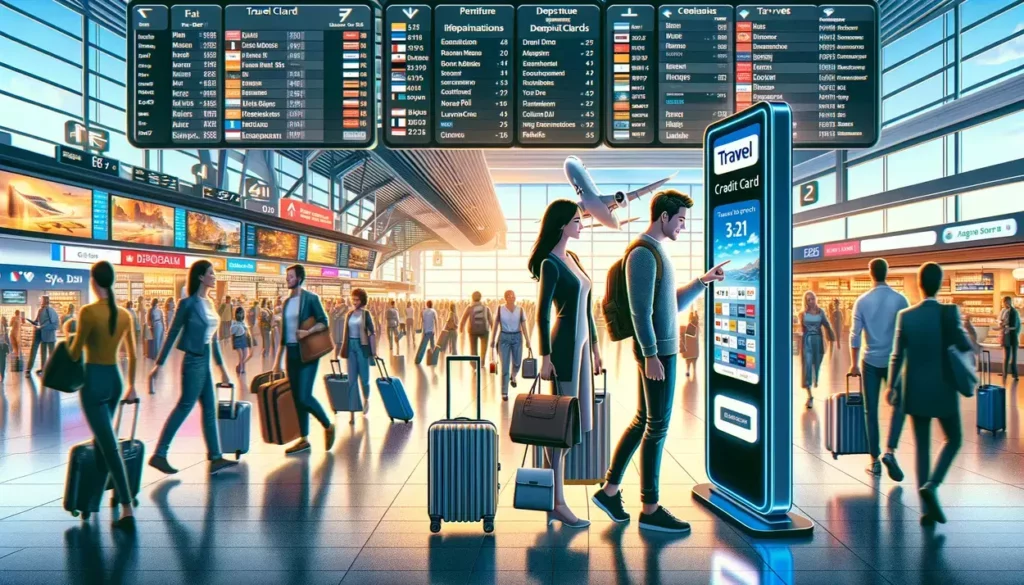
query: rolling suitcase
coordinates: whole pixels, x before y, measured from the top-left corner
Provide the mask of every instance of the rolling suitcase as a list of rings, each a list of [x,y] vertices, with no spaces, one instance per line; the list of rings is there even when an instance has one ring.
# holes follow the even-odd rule
[[[324,384],[327,391],[329,402],[333,412],[350,412],[350,423],[354,423],[354,413],[363,410],[363,400],[357,384],[351,384],[349,376],[341,372],[340,360],[330,360],[332,372],[324,376]]]
[[[424,335],[422,338],[416,354],[414,364],[418,365],[422,362],[426,353],[428,344],[427,339]]]
[[[594,485],[603,483],[611,462],[610,398],[607,388],[607,370],[603,374],[603,388],[601,392],[595,392],[592,430],[582,434],[582,441],[570,449],[566,456],[564,479],[566,485]],[[534,448],[534,468],[544,468],[543,448]]]
[[[994,433],[1006,430],[1006,392],[1004,387],[996,386],[991,383],[991,355],[989,351],[982,350],[982,371],[984,378],[977,391],[977,430],[979,434],[984,430]]]
[[[219,383],[216,387],[216,392],[223,388],[231,389],[230,400],[222,400],[218,401],[217,420],[221,449],[225,453],[234,453],[236,460],[239,460],[242,454],[248,453],[250,445],[251,421],[251,402],[236,401],[235,385]]]
[[[392,365],[396,368],[405,368],[405,356],[400,354],[392,355],[391,360],[392,358]]]
[[[407,423],[412,420],[414,414],[402,381],[395,377],[389,377],[384,360],[378,357],[376,361],[382,376],[376,379],[376,385],[379,391],[386,410],[392,422],[397,418]]]
[[[493,531],[499,491],[498,474],[500,467],[498,460],[498,435],[496,427],[492,422],[482,419],[481,394],[480,358],[476,356],[446,357],[447,383],[447,406],[445,419],[434,422],[428,427],[428,509],[431,533],[440,532],[442,522],[483,522],[484,531],[488,533]],[[452,419],[451,410],[451,366],[453,362],[471,362],[476,364],[477,419],[462,417]]]
[[[528,357],[522,361],[521,368],[521,374],[524,379],[535,379],[538,374],[538,368],[537,361],[533,356],[532,348],[528,353]]]
[[[851,377],[856,377],[860,380],[861,376],[854,374],[846,374],[846,392],[833,394],[826,400],[825,425],[825,446],[836,460],[839,455],[858,454],[865,454],[869,452],[866,433],[863,397],[863,383],[861,379],[860,393],[851,394],[849,388],[849,381]]]
[[[427,366],[435,366],[438,364],[442,346],[438,345],[434,349],[429,351],[427,355]]]
[[[76,517],[81,515],[84,521],[93,513],[98,513],[104,491],[113,488],[106,465],[98,453],[92,439],[75,445],[69,453],[69,465],[66,478],[63,508]],[[118,440],[127,473],[130,491],[134,500],[133,505],[137,506],[138,502],[136,498],[141,486],[142,464],[144,457],[144,444],[135,438],[138,424],[138,401],[134,401],[136,407],[131,438]],[[114,427],[115,437],[119,432],[121,416],[126,402],[120,401]],[[117,504],[115,499],[111,504]]]
[[[256,375],[253,379],[250,385],[250,392],[253,394],[257,394],[260,387],[271,382],[285,378],[285,374],[283,372],[276,375],[271,371],[269,371]]]
[[[288,380],[284,378],[263,386],[258,391],[258,404],[262,437],[265,442],[271,444],[283,445],[299,438],[298,416]]]

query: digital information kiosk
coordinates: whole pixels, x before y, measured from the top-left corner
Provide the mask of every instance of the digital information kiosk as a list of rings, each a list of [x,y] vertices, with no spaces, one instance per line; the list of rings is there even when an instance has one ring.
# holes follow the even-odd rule
[[[709,127],[704,137],[704,165],[708,210],[705,222],[706,256],[711,266],[727,261],[724,281],[712,284],[712,293],[706,296],[706,473],[712,483],[695,486],[694,496],[751,533],[786,536],[813,530],[812,522],[792,512],[792,359],[791,355],[792,211],[792,113],[788,104],[762,102]]]

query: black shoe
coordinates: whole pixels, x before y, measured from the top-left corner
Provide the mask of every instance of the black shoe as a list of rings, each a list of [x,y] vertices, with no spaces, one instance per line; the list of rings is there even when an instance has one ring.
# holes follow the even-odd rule
[[[510,380],[510,382],[511,388],[517,388],[517,383],[515,379]]]
[[[947,520],[945,515],[938,500],[935,488],[931,483],[926,483],[925,486],[919,489],[919,493],[925,508],[925,513],[924,517],[944,525]]]
[[[609,516],[614,521],[619,523],[628,522],[631,516],[625,511],[622,500],[621,490],[613,496],[608,496],[603,489],[599,489],[592,498],[592,502]]]
[[[673,533],[688,533],[690,530],[690,524],[675,517],[662,506],[660,506],[653,514],[640,513],[639,527],[642,529]]]
[[[507,394],[503,394],[502,398],[506,403],[508,400],[508,396]]]
[[[134,532],[136,527],[135,519],[134,516],[126,516],[117,520],[112,523],[113,528],[121,530],[127,532]]]
[[[881,459],[881,461],[886,467],[889,477],[893,480],[899,482],[904,479],[904,475],[893,453],[886,453]]]
[[[880,461],[876,459],[865,470],[870,474],[876,476],[881,476],[881,465]]]
[[[175,474],[179,471],[170,465],[167,459],[161,456],[153,455],[147,463],[152,467],[166,474]]]
[[[211,461],[210,464],[210,474],[212,475],[227,468],[237,465],[239,463],[236,461],[232,461],[221,457]]]

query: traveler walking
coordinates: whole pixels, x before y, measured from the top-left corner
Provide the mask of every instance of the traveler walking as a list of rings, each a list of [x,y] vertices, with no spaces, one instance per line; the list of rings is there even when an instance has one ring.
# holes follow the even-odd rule
[[[1004,354],[1004,365],[1003,369],[1004,381],[1012,376],[1015,381],[1019,379],[1017,359],[1021,325],[1020,313],[1012,306],[1012,296],[1004,296],[1003,301],[1003,308],[1000,314],[999,323],[1001,330],[1001,343]]]
[[[351,296],[353,302],[351,311],[343,319],[344,328],[342,337],[343,343],[340,356],[347,361],[349,384],[359,384],[363,394],[363,414],[367,414],[369,410],[370,376],[369,372],[370,364],[375,360],[377,340],[374,321],[369,311],[364,308],[368,298],[367,293],[362,288],[352,289]]]
[[[56,310],[51,306],[49,296],[45,295],[41,297],[41,305],[34,321],[28,321],[35,326],[31,352],[28,365],[26,369],[26,376],[30,376],[35,359],[37,348],[40,356],[40,364],[36,374],[42,375],[49,357],[52,353],[56,342],[56,335],[60,325],[60,318]]]
[[[150,330],[150,338],[147,351],[147,358],[155,359],[163,341],[165,324],[164,315],[159,306],[159,299],[153,298],[150,309],[148,313],[148,326]]]
[[[4,381],[6,376],[8,356],[11,351],[12,347],[8,320],[6,316],[0,315],[0,384]],[[2,388],[0,388],[0,398],[2,398]]]
[[[470,351],[470,355],[475,355],[485,360],[484,352],[486,348],[490,330],[490,325],[493,321],[491,311],[482,301],[482,294],[478,291],[471,294],[472,302],[466,309],[462,316],[459,328],[462,333],[466,333],[468,321]]]
[[[400,316],[394,300],[390,300],[389,307],[385,313],[389,351],[392,355],[396,355],[400,354],[400,341],[401,337],[399,333],[400,327]]]
[[[230,327],[230,331],[232,342],[232,347],[236,351],[238,359],[238,364],[236,367],[236,371],[239,375],[246,374],[245,365],[252,358],[250,345],[251,333],[245,322],[246,312],[242,307],[238,307],[235,312],[235,317]]]
[[[516,388],[516,378],[521,368],[523,341],[525,337],[527,350],[532,351],[526,328],[526,322],[525,313],[522,308],[516,305],[516,296],[513,290],[509,290],[504,293],[505,304],[498,306],[494,326],[494,332],[490,346],[493,353],[497,347],[502,367],[502,401],[508,401],[509,385]]]
[[[822,330],[826,331],[830,339],[834,339],[835,335],[824,311],[817,304],[817,297],[813,291],[806,291],[804,295],[804,309],[800,316],[800,320],[803,336],[801,343],[802,387],[806,390],[808,398],[806,405],[808,409],[813,407],[813,398],[812,387],[817,388],[819,377],[820,367],[824,357],[825,341]]]
[[[444,351],[450,356],[458,355],[458,337],[457,308],[456,304],[452,302],[449,309],[444,329],[447,334],[447,347],[442,346],[442,351]]]

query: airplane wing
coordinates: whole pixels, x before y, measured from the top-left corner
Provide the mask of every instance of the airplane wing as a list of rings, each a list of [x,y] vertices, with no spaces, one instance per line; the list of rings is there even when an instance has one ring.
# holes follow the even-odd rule
[[[670,176],[658,181],[630,192],[626,194],[626,201],[632,201],[648,194],[655,192],[658,188],[672,180],[678,173],[674,173]]]
[[[583,226],[583,229],[606,227],[601,224],[592,222],[592,223]],[[620,226],[629,223],[639,220],[641,218],[635,217],[624,220],[620,222]]]

